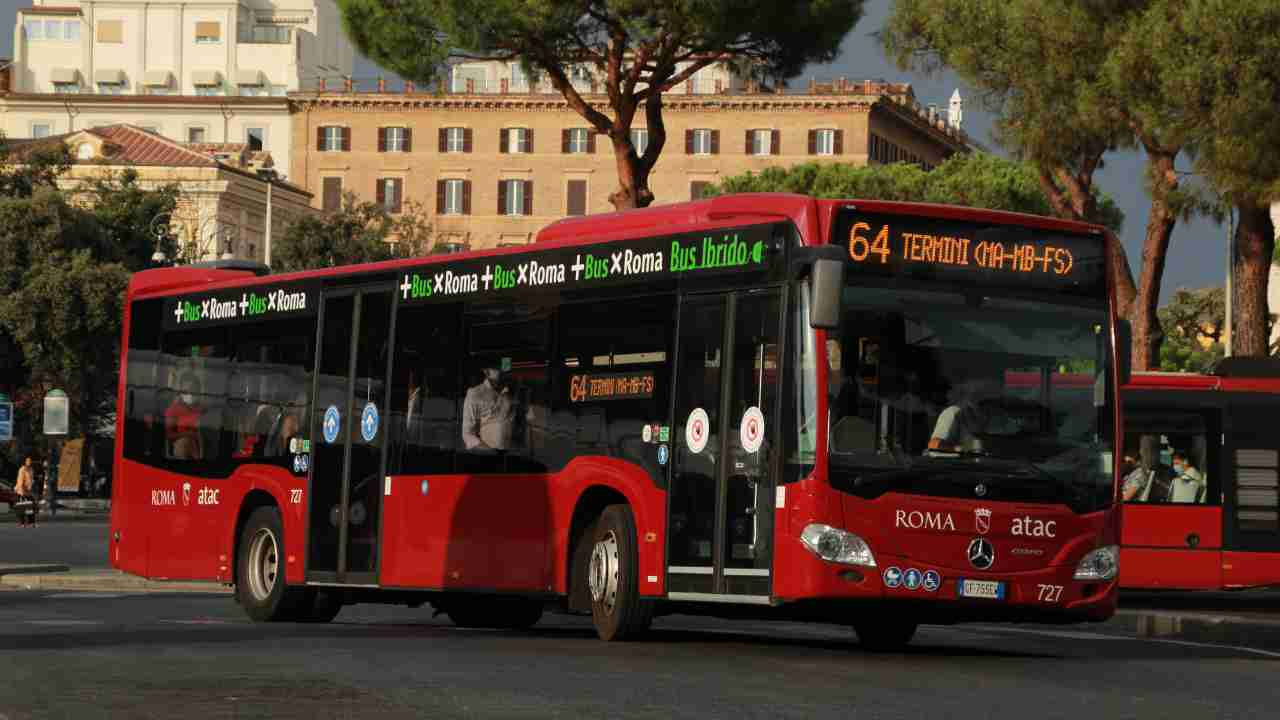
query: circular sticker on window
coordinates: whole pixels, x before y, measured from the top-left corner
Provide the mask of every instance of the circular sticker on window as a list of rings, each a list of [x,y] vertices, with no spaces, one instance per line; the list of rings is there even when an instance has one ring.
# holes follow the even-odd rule
[[[695,408],[690,414],[686,423],[686,444],[690,451],[696,454],[701,453],[705,448],[708,441],[709,431],[709,419],[706,412],[701,408]]]
[[[742,448],[749,453],[754,453],[758,452],[762,444],[764,436],[764,419],[762,413],[758,407],[752,406],[745,411],[740,424],[740,439]]]
[[[325,411],[322,428],[323,437],[327,443],[333,443],[337,438],[340,431],[341,420],[339,411],[336,406],[331,405]]]
[[[366,442],[372,442],[377,434],[379,422],[379,416],[377,408],[374,403],[368,402],[363,410],[361,420],[361,435]]]
[[[651,442],[652,438],[652,430],[651,425],[645,424],[642,429],[641,435],[643,442],[647,443]]]

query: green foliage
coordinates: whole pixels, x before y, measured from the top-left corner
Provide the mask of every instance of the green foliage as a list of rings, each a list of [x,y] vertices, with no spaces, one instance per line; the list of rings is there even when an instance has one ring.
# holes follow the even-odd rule
[[[71,163],[70,151],[65,145],[61,145],[28,153],[15,152],[0,135],[0,197],[30,197],[38,188],[54,186],[58,177],[65,173]]]
[[[394,218],[376,203],[360,201],[351,193],[345,193],[341,210],[321,216],[308,216],[292,224],[273,251],[273,270],[284,272],[380,261],[420,255],[430,242],[430,227],[420,206],[412,203],[406,204],[402,217]]]
[[[1224,355],[1223,336],[1225,325],[1225,294],[1223,288],[1206,288],[1198,290],[1178,289],[1168,304],[1157,312],[1165,332],[1159,355],[1159,369],[1167,371],[1178,371],[1208,373]]]
[[[146,189],[140,184],[137,172],[132,169],[126,169],[117,175],[101,176],[84,182],[75,192],[78,201],[87,207],[103,232],[99,237],[102,244],[99,254],[100,259],[121,263],[132,272],[147,268],[154,253],[159,250],[169,257],[176,255],[176,242],[167,232],[158,238],[154,231],[157,218],[168,217],[173,213],[179,193],[178,186],[170,184],[154,189]]]
[[[792,192],[823,198],[870,199],[943,203],[1052,216],[1052,208],[1037,180],[1036,171],[1027,163],[1012,161],[988,154],[975,153],[955,155],[929,173],[907,163],[860,166],[849,164],[809,163],[787,167],[770,167],[761,171],[726,178],[719,184],[708,187],[705,193],[711,195],[741,192]],[[1096,204],[1100,221],[1118,231],[1123,223],[1123,214],[1110,197],[1099,194]]]

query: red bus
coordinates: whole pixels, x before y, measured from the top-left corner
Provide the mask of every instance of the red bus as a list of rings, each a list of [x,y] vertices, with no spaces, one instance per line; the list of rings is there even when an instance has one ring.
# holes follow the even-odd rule
[[[1123,513],[1121,585],[1133,589],[1236,589],[1280,584],[1280,438],[1271,424],[1280,405],[1280,364],[1273,360],[1229,358],[1221,362],[1213,375],[1137,372],[1123,390],[1125,437],[1122,482]]]
[[[918,624],[980,620],[1095,621],[1111,617],[1116,604],[1118,387],[1125,374],[1104,258],[1113,237],[1097,227],[1037,217],[922,204],[835,201],[769,194],[733,196],[557,222],[542,230],[534,245],[282,275],[242,262],[138,272],[128,289],[110,549],[113,566],[149,578],[212,579],[235,585],[237,600],[254,620],[329,620],[347,603],[429,603],[463,626],[528,627],[548,608],[591,614],[602,639],[622,639],[643,631],[655,614],[686,613],[801,619],[851,624],[867,647],[908,643]],[[1088,375],[1090,392],[1061,392],[1063,376]]]

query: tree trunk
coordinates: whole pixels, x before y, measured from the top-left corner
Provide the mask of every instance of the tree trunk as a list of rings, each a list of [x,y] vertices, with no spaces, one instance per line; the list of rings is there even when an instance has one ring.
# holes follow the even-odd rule
[[[615,130],[610,138],[615,158],[619,188],[608,197],[617,211],[646,207],[653,202],[654,197],[648,186],[650,169],[635,152],[629,137],[630,128]]]
[[[1162,279],[1172,232],[1178,220],[1168,202],[1169,193],[1177,188],[1177,179],[1174,166],[1175,154],[1149,150],[1148,159],[1153,179],[1152,205],[1149,213],[1142,253],[1142,262],[1138,287],[1130,316],[1133,324],[1132,349],[1132,367],[1136,370],[1158,369],[1159,364],[1159,352],[1164,336],[1157,313]]]
[[[1275,241],[1274,226],[1269,213],[1269,208],[1264,205],[1238,205],[1239,220],[1234,241],[1232,257],[1232,336],[1230,340],[1232,352],[1234,356],[1265,357],[1269,355],[1267,288]]]

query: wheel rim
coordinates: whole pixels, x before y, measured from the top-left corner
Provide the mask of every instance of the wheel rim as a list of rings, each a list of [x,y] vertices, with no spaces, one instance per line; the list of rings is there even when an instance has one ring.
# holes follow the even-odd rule
[[[279,566],[279,556],[277,539],[269,528],[261,528],[256,532],[251,541],[248,557],[247,577],[250,594],[255,601],[262,602],[269,598],[277,581]]]
[[[589,585],[593,601],[603,607],[607,613],[612,614],[617,595],[619,576],[619,553],[616,535],[611,531],[597,541],[592,551],[589,574]]]

